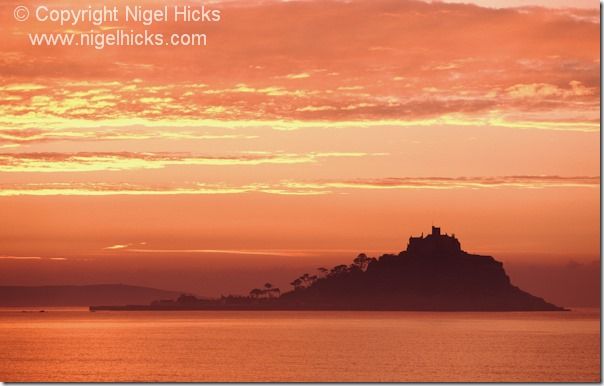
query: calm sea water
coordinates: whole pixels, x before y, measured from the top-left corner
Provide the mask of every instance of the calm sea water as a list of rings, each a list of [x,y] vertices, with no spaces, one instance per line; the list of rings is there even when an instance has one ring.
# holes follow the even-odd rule
[[[600,341],[599,314],[597,310],[543,313],[428,313],[406,312],[103,312],[91,313],[84,310],[50,310],[44,313],[0,310],[0,380],[7,381],[600,381]]]

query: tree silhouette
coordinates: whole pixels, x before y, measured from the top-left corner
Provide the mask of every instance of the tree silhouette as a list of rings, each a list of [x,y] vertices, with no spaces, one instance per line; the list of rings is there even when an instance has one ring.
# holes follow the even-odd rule
[[[305,287],[307,288],[313,284],[317,279],[317,276],[314,275],[312,276],[306,273],[300,277]]]
[[[290,284],[297,290],[298,290],[310,287],[318,278],[316,275],[310,275],[307,273],[303,274],[303,275],[296,279],[291,283]]]
[[[295,290],[299,290],[303,288],[303,283],[301,279],[300,278],[296,278],[293,282],[289,283],[294,287]]]
[[[256,299],[260,298],[263,294],[263,290],[256,288],[255,288],[251,290],[249,294],[252,299]]]
[[[320,267],[318,268],[317,269],[324,278],[329,272],[328,268]]]
[[[361,271],[365,271],[371,262],[377,260],[374,258],[370,258],[364,253],[360,253],[353,261],[353,267],[358,267]]]
[[[249,298],[254,299],[272,299],[280,296],[281,292],[279,288],[275,287],[270,283],[265,283],[262,289],[258,288],[252,289],[249,293]]]
[[[349,270],[348,266],[346,265],[340,265],[333,267],[329,274],[329,277],[335,277],[340,276],[348,272]]]
[[[271,299],[280,296],[280,289],[275,287],[270,283],[269,284],[268,282],[264,284],[264,288],[263,290],[259,290],[261,294],[261,296],[267,299]]]

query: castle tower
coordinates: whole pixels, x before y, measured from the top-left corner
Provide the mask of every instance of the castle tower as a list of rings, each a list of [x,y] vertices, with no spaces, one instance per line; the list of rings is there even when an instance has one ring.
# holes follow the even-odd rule
[[[439,236],[441,235],[441,231],[440,227],[438,227],[432,226],[432,235],[435,236]]]

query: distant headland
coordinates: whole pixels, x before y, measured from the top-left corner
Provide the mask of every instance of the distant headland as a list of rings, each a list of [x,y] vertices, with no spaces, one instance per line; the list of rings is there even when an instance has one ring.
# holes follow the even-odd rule
[[[91,311],[110,310],[114,311],[177,310],[383,310],[436,311],[564,311],[565,309],[530,294],[511,284],[502,263],[492,257],[470,254],[462,250],[460,242],[454,235],[442,234],[440,228],[433,226],[430,234],[409,238],[406,250],[396,254],[385,254],[377,258],[369,257],[361,252],[350,265],[339,265],[331,269],[319,268],[316,274],[305,273],[291,282],[294,289],[283,293],[268,282],[261,288],[252,289],[248,296],[225,296],[215,299],[200,299],[190,295],[182,295],[175,300],[156,300],[147,305],[107,306],[90,306]]]
[[[93,284],[89,285],[55,285],[33,286],[0,286],[0,307],[86,307],[92,304],[106,304],[121,305],[142,303],[147,303],[159,298],[175,298],[179,296],[180,292],[169,291],[153,288],[121,284]]]

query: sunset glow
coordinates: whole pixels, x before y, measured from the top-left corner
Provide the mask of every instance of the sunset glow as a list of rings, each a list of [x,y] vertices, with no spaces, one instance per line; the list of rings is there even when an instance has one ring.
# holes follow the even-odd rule
[[[0,22],[4,27],[0,60],[0,213],[5,225],[0,232],[0,280],[5,284],[60,284],[66,282],[124,282],[213,294],[242,291],[250,282],[244,267],[263,268],[274,282],[291,279],[279,273],[349,258],[362,251],[376,254],[404,250],[407,238],[436,223],[464,238],[467,251],[496,254],[503,262],[541,264],[591,263],[599,258],[600,120],[599,8],[582,2],[533,2],[527,7],[502,6],[500,1],[440,2],[380,0],[340,1],[211,1],[223,16],[219,24],[157,23],[153,31],[208,33],[207,47],[32,47],[26,38],[29,32],[87,32],[93,25],[71,27],[13,20],[14,0],[0,3]],[[194,273],[213,276],[206,281],[194,279]],[[17,4],[33,7],[38,2],[21,0]],[[119,28],[138,28],[123,21]],[[66,0],[47,3],[65,6]]]

